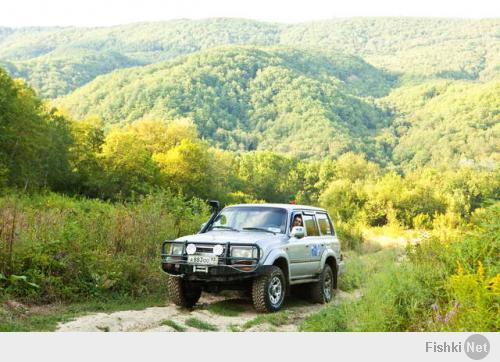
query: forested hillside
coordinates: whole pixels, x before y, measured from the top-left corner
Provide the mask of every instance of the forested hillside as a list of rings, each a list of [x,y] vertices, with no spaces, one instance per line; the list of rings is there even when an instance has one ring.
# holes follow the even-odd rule
[[[84,73],[92,77],[85,78],[85,83],[100,74],[135,64],[149,64],[220,45],[229,44],[252,44],[265,45],[279,43],[279,26],[249,20],[229,19],[209,19],[200,21],[180,20],[156,23],[141,23],[103,28],[28,28],[16,29],[0,28],[0,61],[6,61],[11,63],[12,74],[20,74],[39,90],[44,97],[56,97],[75,89],[82,85],[81,69],[73,67],[75,63],[84,67]],[[82,53],[93,56],[96,61],[89,64],[82,64]],[[46,68],[52,71],[52,77],[46,78]],[[53,83],[59,83],[57,89]]]
[[[32,86],[40,93],[50,98],[54,98],[66,94],[76,88],[89,82],[101,74],[109,73],[114,70],[143,64],[143,62],[133,59],[116,52],[100,51],[80,48],[69,51],[66,49],[61,49],[36,58],[14,62],[0,61],[0,65],[2,65],[15,77],[27,79]]]
[[[473,83],[462,81],[443,81],[427,82],[417,86],[403,87],[397,89],[383,100],[396,109],[396,116],[391,127],[392,132],[398,138],[393,154],[394,161],[414,169],[424,165],[437,165],[441,164],[456,165],[465,165],[494,169],[499,161],[500,117],[500,80],[483,83]]]
[[[312,47],[322,50],[333,50],[362,57],[372,65],[402,75],[404,79],[442,78],[451,79],[491,79],[497,77],[500,49],[498,38],[500,25],[497,19],[481,20],[406,18],[351,18],[289,25],[268,23],[239,19],[186,20],[152,23],[141,23],[99,28],[22,28],[18,29],[0,28],[0,61],[11,63],[12,74],[20,74],[36,86],[43,97],[55,97],[68,92],[83,84],[79,69],[71,66],[75,63],[80,63],[81,51],[98,52],[101,62],[110,62],[114,66],[105,68],[89,64],[85,73],[95,76],[132,64],[153,63],[216,46],[233,44],[260,45],[278,45]],[[58,58],[60,69],[52,77],[45,79],[45,67],[52,67]],[[125,63],[116,63],[117,58],[128,59]],[[55,82],[62,85],[61,89],[51,86]],[[63,60],[56,54],[64,54]]]
[[[233,150],[266,149],[306,157],[336,156],[351,150],[382,160],[387,156],[378,150],[374,140],[381,128],[389,126],[384,110],[362,95],[380,96],[389,92],[393,78],[355,57],[332,53],[305,52],[286,48],[224,47],[198,53],[165,63],[115,72],[108,76],[103,76],[56,103],[78,118],[94,115],[101,116],[105,124],[129,123],[142,118],[167,120],[182,117],[189,117],[194,121],[202,137],[221,147]]]
[[[306,44],[324,49],[335,49],[358,55],[373,65],[400,74],[403,78],[417,80],[437,77],[453,79],[489,79],[498,77],[500,46],[498,39],[500,28],[500,21],[496,19],[470,20],[460,19],[397,18],[352,18],[329,21],[306,23],[290,27],[282,34],[281,42],[292,44]]]
[[[363,154],[382,165],[393,164],[410,170],[423,165],[468,163],[480,167],[492,167],[498,155],[498,147],[490,140],[498,135],[498,78],[500,63],[499,21],[495,19],[476,20],[408,18],[352,18],[290,25],[258,22],[249,20],[220,18],[215,19],[141,23],[99,28],[2,28],[0,32],[0,63],[11,75],[26,79],[42,96],[54,98],[71,93],[55,103],[76,118],[99,116],[105,125],[129,123],[143,118],[168,120],[185,117],[193,120],[201,137],[212,145],[230,150],[270,150],[307,158],[335,157],[350,151]]]
[[[499,82],[494,80],[486,82],[471,81],[429,80],[419,84],[402,85],[396,77],[366,63],[359,58],[326,51],[309,51],[278,47],[239,47],[231,46],[204,51],[163,63],[119,71],[99,78],[58,101],[57,105],[79,118],[95,115],[101,117],[105,124],[125,124],[140,119],[168,119],[187,117],[194,121],[202,137],[215,146],[231,150],[268,150],[291,154],[302,158],[335,157],[347,152],[359,153],[383,165],[391,163],[410,169],[429,164],[436,166],[443,164],[450,166],[467,163],[477,167],[493,168],[498,156],[498,147],[494,140],[498,139],[500,114]]]

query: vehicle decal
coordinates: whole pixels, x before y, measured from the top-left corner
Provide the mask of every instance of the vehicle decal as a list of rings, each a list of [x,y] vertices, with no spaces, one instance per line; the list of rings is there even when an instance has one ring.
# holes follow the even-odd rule
[[[314,257],[319,256],[321,247],[320,246],[319,244],[314,244],[313,246],[312,244],[311,251],[311,257],[312,255]]]

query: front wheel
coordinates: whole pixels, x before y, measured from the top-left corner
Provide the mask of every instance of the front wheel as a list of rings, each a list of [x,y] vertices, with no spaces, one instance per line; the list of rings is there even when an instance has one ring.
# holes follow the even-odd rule
[[[167,281],[170,300],[175,304],[181,307],[188,308],[192,308],[198,301],[201,295],[202,291],[200,287],[190,285],[186,283],[183,279],[179,277],[169,276]]]
[[[322,304],[330,302],[333,298],[334,292],[334,276],[331,267],[326,263],[320,275],[319,281],[311,285],[311,298],[313,302]]]
[[[255,309],[259,312],[277,312],[282,306],[286,291],[286,280],[283,272],[278,266],[271,266],[265,273],[254,280],[252,287],[252,298]]]

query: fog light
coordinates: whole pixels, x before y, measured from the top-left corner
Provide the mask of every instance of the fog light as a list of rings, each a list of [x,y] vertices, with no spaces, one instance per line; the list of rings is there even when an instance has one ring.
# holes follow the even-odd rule
[[[213,254],[219,256],[223,253],[223,249],[222,245],[218,244],[214,246],[213,250]]]
[[[191,255],[195,254],[196,250],[196,246],[195,245],[191,243],[186,246],[186,253],[190,255]]]

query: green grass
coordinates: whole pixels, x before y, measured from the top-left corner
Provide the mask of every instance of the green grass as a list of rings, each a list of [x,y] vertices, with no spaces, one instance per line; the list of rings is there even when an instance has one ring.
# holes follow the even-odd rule
[[[230,324],[228,327],[228,329],[232,332],[242,332],[242,330],[240,326],[235,324]]]
[[[186,331],[186,327],[183,326],[179,324],[172,320],[165,320],[160,323],[162,325],[168,326],[172,328],[176,331],[178,332],[182,332]]]
[[[146,296],[139,299],[127,297],[116,298],[108,300],[98,300],[67,304],[53,304],[42,306],[29,306],[24,310],[16,310],[7,307],[4,302],[0,302],[0,332],[20,331],[54,331],[58,323],[71,321],[77,317],[88,313],[101,312],[111,312],[123,310],[141,310],[149,307],[165,305],[166,297],[162,295]]]
[[[248,321],[241,326],[242,330],[246,330],[258,325],[266,323],[276,327],[290,323],[292,319],[292,312],[286,309],[275,313],[269,314],[263,314],[259,315],[253,319]]]
[[[349,330],[348,319],[350,315],[349,304],[347,303],[342,303],[339,305],[329,305],[320,311],[305,318],[299,326],[299,331],[316,332],[332,332],[347,331]]]
[[[218,331],[218,327],[214,325],[207,322],[201,320],[197,318],[193,317],[186,320],[186,325],[200,330],[213,331]]]
[[[224,300],[209,305],[208,310],[212,313],[219,315],[225,316],[229,316],[231,317],[240,315],[241,313],[245,311],[245,307],[243,303],[249,304],[247,301],[239,300]]]
[[[339,279],[339,289],[348,292],[363,287],[366,283],[369,277],[385,267],[385,266],[393,264],[397,258],[401,253],[401,249],[392,248],[388,249],[383,249],[373,253],[361,254],[351,251],[345,253],[346,257],[345,261],[346,267],[346,271]]]
[[[378,316],[366,309],[375,310],[373,303],[381,303],[385,302],[383,297],[388,291],[384,288],[389,285],[389,281],[381,279],[394,275],[395,262],[398,257],[402,253],[401,249],[392,248],[390,249],[383,249],[374,253],[362,254],[350,251],[346,253],[346,273],[339,278],[339,289],[349,292],[359,288],[363,289],[364,293],[373,294],[373,292],[377,292],[377,297],[370,298],[370,303],[366,302],[367,296],[363,295],[363,300],[353,301],[346,301],[336,305],[331,304],[322,309],[318,312],[310,315],[303,320],[299,327],[300,331],[328,332],[353,331],[378,330],[375,328],[366,326],[365,320],[377,319]],[[365,326],[360,327],[361,323]],[[383,328],[378,325],[377,328]]]

